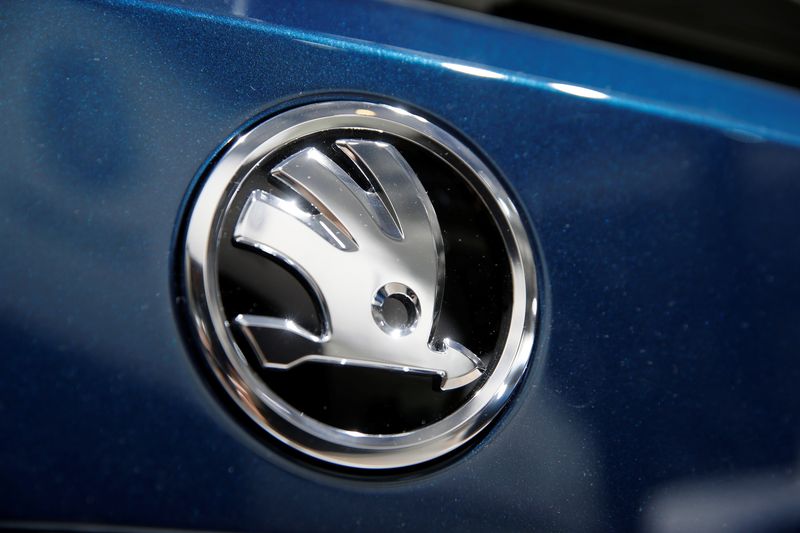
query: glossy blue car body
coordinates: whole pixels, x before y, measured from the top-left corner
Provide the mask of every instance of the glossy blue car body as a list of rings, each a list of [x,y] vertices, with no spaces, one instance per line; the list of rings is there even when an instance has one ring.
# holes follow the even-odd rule
[[[61,523],[213,530],[614,530],[706,530],[792,512],[769,506],[779,499],[795,500],[800,435],[800,93],[761,82],[575,37],[420,4],[307,0],[295,3],[190,0],[183,2],[96,1],[6,2],[0,9],[0,231],[4,252],[0,267],[0,354],[0,526],[49,528]],[[297,103],[346,96],[405,104],[448,124],[481,150],[503,175],[535,233],[542,295],[533,363],[507,410],[477,444],[455,457],[417,472],[374,478],[320,470],[266,444],[218,400],[184,338],[174,268],[176,231],[187,198],[209,161],[232,136],[257,118]]]

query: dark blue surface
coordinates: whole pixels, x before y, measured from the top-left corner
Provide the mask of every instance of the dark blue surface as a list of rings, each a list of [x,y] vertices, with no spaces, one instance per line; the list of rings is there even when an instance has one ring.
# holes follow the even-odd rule
[[[800,400],[800,94],[560,36],[390,5],[340,2],[326,13],[316,1],[301,4],[294,15],[278,1],[247,9],[248,19],[222,16],[226,3],[202,2],[209,12],[131,2],[18,2],[5,3],[0,14],[0,234],[5,252],[0,265],[0,342],[3,368],[0,390],[0,522],[55,521],[225,530],[395,528],[594,530],[667,527],[680,519],[704,520],[691,499],[756,485],[761,494],[797,477]],[[538,234],[544,283],[542,323],[532,372],[507,413],[479,445],[453,464],[415,479],[373,483],[348,480],[295,466],[243,432],[209,391],[183,343],[173,309],[171,257],[173,227],[191,180],[223,141],[254,116],[295,97],[330,92],[373,93],[408,102],[448,122],[478,144],[513,184]],[[582,98],[553,90],[548,80],[610,90],[611,99]],[[454,71],[464,61],[483,61],[483,77]],[[714,508],[727,520],[742,505]],[[369,42],[422,50],[422,54]],[[259,20],[283,20],[281,28]]]

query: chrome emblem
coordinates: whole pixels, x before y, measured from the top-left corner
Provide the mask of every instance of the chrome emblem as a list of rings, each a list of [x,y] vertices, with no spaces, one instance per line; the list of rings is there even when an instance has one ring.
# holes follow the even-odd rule
[[[498,412],[521,377],[530,356],[537,301],[532,252],[525,230],[512,202],[489,168],[460,141],[424,118],[392,106],[359,102],[325,102],[292,109],[265,121],[236,139],[210,170],[189,213],[185,237],[183,285],[201,351],[227,393],[261,428],[288,445],[322,461],[358,468],[398,468],[438,458],[476,435]]]
[[[431,338],[437,311],[437,292],[442,280],[444,256],[441,234],[434,209],[412,169],[390,144],[375,141],[339,140],[334,145],[352,159],[370,180],[371,190],[364,190],[340,167],[316,148],[306,148],[286,159],[270,173],[315,208],[316,214],[276,195],[259,190],[251,192],[232,235],[235,241],[274,256],[290,265],[297,265],[319,299],[323,315],[322,335],[315,335],[286,318],[240,315],[235,319],[265,367],[287,368],[307,361],[381,368],[395,371],[429,373],[441,376],[441,389],[456,388],[478,379],[484,367],[480,359],[454,340]],[[270,352],[269,345],[286,345],[288,339],[298,346],[298,351]]]

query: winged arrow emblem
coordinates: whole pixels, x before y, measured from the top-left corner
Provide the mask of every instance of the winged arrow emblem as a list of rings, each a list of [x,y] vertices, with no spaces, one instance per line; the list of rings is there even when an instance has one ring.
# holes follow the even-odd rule
[[[444,252],[440,227],[433,207],[418,177],[393,145],[370,140],[343,139],[335,144],[352,162],[371,187],[364,188],[322,151],[312,147],[299,150],[272,169],[271,176],[295,194],[285,195],[277,191],[253,190],[240,214],[232,237],[239,245],[274,256],[299,272],[313,289],[322,311],[322,332],[312,334],[288,318],[243,314],[233,319],[264,367],[285,369],[310,362],[378,368],[395,371],[438,375],[442,391],[461,387],[479,379],[485,368],[480,358],[453,339],[435,339],[434,334],[444,281]],[[404,287],[414,301],[399,324],[387,324],[380,313],[388,288]]]

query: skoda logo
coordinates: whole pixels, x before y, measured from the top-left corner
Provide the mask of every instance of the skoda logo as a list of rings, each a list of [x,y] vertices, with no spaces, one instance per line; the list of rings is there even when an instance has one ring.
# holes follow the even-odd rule
[[[499,412],[522,377],[531,354],[536,314],[536,279],[530,242],[520,216],[490,167],[457,138],[425,118],[393,106],[353,101],[315,103],[292,109],[264,121],[237,137],[210,168],[196,193],[185,224],[182,279],[196,345],[224,391],[261,428],[290,447],[319,460],[342,466],[369,469],[404,468],[440,457],[475,437]]]

